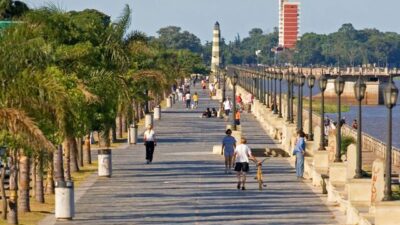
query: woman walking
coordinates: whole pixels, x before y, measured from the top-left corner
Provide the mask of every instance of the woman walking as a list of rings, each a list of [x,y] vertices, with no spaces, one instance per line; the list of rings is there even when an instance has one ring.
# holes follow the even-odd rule
[[[302,130],[298,130],[300,131],[297,131],[297,135],[298,135],[295,147],[293,153],[296,157],[296,173],[297,179],[305,179],[303,178],[304,168],[304,164],[305,146],[305,135],[303,131]]]
[[[186,104],[186,108],[187,110],[190,109],[191,105],[191,96],[190,92],[187,92],[185,96]]]
[[[246,146],[247,141],[243,136],[241,139],[241,144],[236,147],[234,153],[235,167],[234,169],[237,173],[238,182],[237,185],[237,189],[239,189],[246,190],[245,185],[246,179],[246,175],[249,171],[249,158],[256,163],[259,164],[258,160],[252,155],[251,150],[247,145]]]
[[[224,155],[225,159],[225,174],[230,173],[231,173],[231,167],[233,162],[232,160],[234,152],[234,150],[236,146],[236,140],[235,138],[231,136],[232,132],[231,129],[227,129],[225,133],[226,133],[226,135],[223,139],[222,144],[221,155]]]
[[[153,159],[154,150],[156,145],[156,139],[154,130],[152,125],[149,125],[144,133],[144,144],[146,148],[146,163],[148,164],[152,163]]]

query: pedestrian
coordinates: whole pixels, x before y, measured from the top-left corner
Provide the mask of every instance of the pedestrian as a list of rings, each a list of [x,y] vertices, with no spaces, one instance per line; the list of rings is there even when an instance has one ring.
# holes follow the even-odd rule
[[[303,178],[304,170],[304,159],[306,143],[305,142],[305,135],[303,131],[301,130],[297,131],[298,138],[297,136],[297,138],[295,147],[292,154],[296,156],[296,173],[297,179],[305,179]]]
[[[251,93],[248,93],[246,97],[246,103],[247,109],[247,113],[251,113],[251,106],[253,102],[253,97]]]
[[[358,127],[358,123],[356,119],[354,121],[353,119],[352,127],[353,129],[357,129]]]
[[[241,109],[245,108],[243,106],[243,102],[240,92],[239,95],[236,96],[236,102],[240,107]]]
[[[192,97],[194,102],[194,108],[197,108],[198,106],[199,97],[196,91]]]
[[[235,119],[235,123],[236,125],[240,125],[240,119],[241,117],[240,110],[236,110]]]
[[[210,94],[209,92],[210,100],[214,94],[214,84],[212,83],[209,84],[209,88]]]
[[[231,168],[233,164],[232,157],[233,159],[234,150],[236,147],[236,139],[230,135],[232,134],[232,129],[227,129],[225,133],[226,133],[226,136],[223,138],[222,143],[221,155],[224,155],[225,159],[225,174],[230,173],[231,173]]]
[[[212,113],[208,107],[205,112],[202,113],[202,118],[211,118],[212,114]]]
[[[153,156],[156,144],[156,139],[154,130],[152,125],[148,125],[147,129],[144,133],[144,144],[146,148],[146,163],[148,164],[152,163],[153,159]]]
[[[229,116],[229,115],[232,105],[229,99],[228,97],[228,99],[224,99],[223,105],[225,113],[226,118],[225,119],[227,120]]]
[[[186,105],[186,109],[190,109],[191,105],[191,97],[190,92],[187,92],[185,95]]]
[[[218,114],[215,108],[212,108],[212,112],[211,110],[212,114],[212,117],[217,117],[218,115]]]
[[[205,92],[206,86],[206,81],[203,79],[201,82],[201,87],[202,85],[203,92]]]
[[[253,161],[259,164],[258,160],[252,155],[251,150],[246,144],[247,142],[246,138],[242,137],[240,143],[240,145],[236,146],[233,157],[235,162],[235,167],[234,169],[237,173],[238,182],[237,185],[237,189],[239,189],[246,190],[245,186],[246,180],[246,175],[249,171],[249,158]]]

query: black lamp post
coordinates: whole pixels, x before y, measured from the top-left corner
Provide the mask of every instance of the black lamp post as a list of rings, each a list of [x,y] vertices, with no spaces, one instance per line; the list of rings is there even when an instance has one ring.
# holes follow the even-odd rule
[[[310,74],[307,78],[307,82],[309,89],[309,118],[308,131],[309,129],[308,139],[309,141],[313,141],[313,136],[314,136],[313,132],[312,123],[312,90],[315,84],[315,77],[312,73],[312,69],[310,73]]]
[[[290,116],[290,123],[293,124],[294,124],[294,116],[293,103],[294,87],[295,73],[294,75],[293,67],[291,73],[289,73],[289,78],[290,86],[289,84],[290,94],[290,105],[289,103],[290,108],[289,112]]]
[[[268,109],[270,106],[270,97],[271,93],[270,86],[270,79],[269,68],[266,72],[267,89],[266,105]]]
[[[266,76],[265,67],[262,67],[262,93],[263,105],[266,105],[266,87],[265,89],[266,83]]]
[[[286,118],[286,122],[290,122],[290,89],[289,72],[289,68],[288,70],[284,75],[284,77],[287,82],[287,97],[286,95],[287,99],[286,99],[287,101],[287,107]]]
[[[223,73],[223,80],[222,95],[222,96],[223,101],[226,97],[226,70],[224,70]]]
[[[283,78],[283,74],[281,69],[279,69],[279,71],[277,73],[277,77],[279,81],[279,113],[278,118],[283,118],[282,113],[282,90],[281,83]]]
[[[344,90],[345,82],[343,78],[341,76],[339,71],[339,75],[336,79],[334,84],[335,90],[336,93],[338,98],[337,103],[338,116],[336,130],[337,137],[336,144],[336,151],[335,158],[334,162],[342,162],[341,157],[341,125],[342,127],[341,120],[341,94],[342,94]]]
[[[236,131],[237,130],[236,125],[235,119],[236,109],[236,87],[238,79],[238,73],[235,69],[233,72],[232,80],[233,90],[233,101],[232,118],[232,130]]]
[[[298,91],[298,130],[303,130],[303,93],[303,88],[305,81],[305,77],[301,71],[299,76],[297,77]]]
[[[327,79],[325,75],[323,69],[322,72],[320,79],[319,77],[319,82],[318,82],[321,93],[321,115],[320,130],[320,145],[318,150],[321,151],[327,150],[325,148],[325,132],[324,125],[325,127],[324,120],[324,93],[326,89],[327,85]]]
[[[150,113],[149,108],[149,101],[146,99],[144,105],[144,108],[145,114],[149,114]],[[148,92],[149,92],[146,88],[145,93],[146,98],[148,97]]]
[[[399,92],[392,80],[392,76],[390,76],[389,80],[389,84],[385,87],[384,92],[384,98],[385,104],[388,109],[388,132],[386,148],[385,159],[385,183],[384,196],[383,200],[388,201],[392,200],[391,176],[392,170],[392,108],[396,105],[398,96],[398,92]]]
[[[273,105],[274,105],[273,110],[273,114],[278,114],[277,101],[277,82],[278,76],[277,78],[277,73],[274,68],[274,70],[272,74],[274,81],[274,90]]]
[[[355,175],[354,178],[361,178],[363,177],[362,172],[362,152],[361,148],[362,146],[362,136],[361,138],[362,130],[362,111],[361,109],[362,101],[364,98],[366,89],[366,85],[363,80],[360,73],[360,75],[357,81],[354,85],[354,91],[356,98],[358,102],[358,116],[357,137],[357,154]]]

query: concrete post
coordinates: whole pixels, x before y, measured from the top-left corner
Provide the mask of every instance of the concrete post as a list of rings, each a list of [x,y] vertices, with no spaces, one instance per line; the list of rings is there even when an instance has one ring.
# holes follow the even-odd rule
[[[111,149],[101,149],[103,150],[98,150],[98,176],[103,177],[111,177],[112,171],[112,158]]]
[[[167,108],[171,108],[172,106],[172,96],[169,96],[166,100],[166,102]]]
[[[74,190],[73,181],[57,181],[55,184],[55,218],[58,220],[71,220],[74,216],[75,212],[74,203]]]
[[[138,132],[138,130],[137,126],[133,125],[131,125],[128,131],[128,144],[136,144],[137,142]]]
[[[155,107],[154,110],[154,120],[160,120],[161,118],[161,106],[159,105]]]
[[[153,125],[153,115],[149,113],[150,114],[146,114],[145,117],[145,127],[146,129],[149,125]]]

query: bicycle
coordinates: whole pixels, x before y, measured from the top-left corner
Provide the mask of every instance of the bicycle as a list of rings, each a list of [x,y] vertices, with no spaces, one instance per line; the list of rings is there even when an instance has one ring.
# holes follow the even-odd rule
[[[263,159],[265,160],[260,161],[257,165],[257,173],[255,178],[253,179],[256,179],[259,185],[259,190],[261,190],[268,185],[264,184],[263,177],[262,169],[262,165],[267,158]]]

